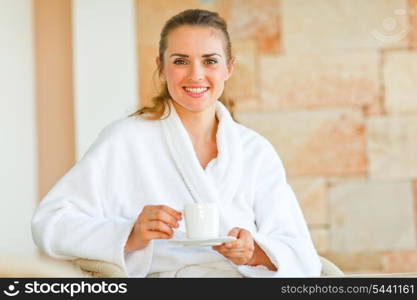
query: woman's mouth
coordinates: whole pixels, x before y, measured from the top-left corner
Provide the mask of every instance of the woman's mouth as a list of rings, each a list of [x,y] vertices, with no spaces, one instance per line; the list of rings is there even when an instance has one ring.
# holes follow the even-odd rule
[[[207,92],[209,88],[207,87],[183,87],[188,96],[195,98],[199,98],[203,96]]]

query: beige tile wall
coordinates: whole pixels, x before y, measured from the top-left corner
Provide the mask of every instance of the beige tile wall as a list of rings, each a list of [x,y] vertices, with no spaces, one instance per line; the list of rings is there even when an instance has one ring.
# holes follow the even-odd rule
[[[141,89],[141,104],[147,103],[153,94],[151,82],[160,31],[164,22],[174,14],[188,8],[204,8],[217,11],[227,20],[234,53],[237,59],[235,72],[227,84],[228,92],[237,101],[238,121],[268,137],[281,157],[286,168],[289,181],[299,200],[316,246],[320,254],[331,259],[348,273],[385,272],[417,272],[417,233],[417,0],[411,0],[227,0],[207,1],[188,0],[176,1],[174,6],[164,0],[137,0],[138,25]]]
[[[409,37],[410,45],[412,49],[416,49],[417,47],[417,0],[408,0],[409,19],[410,25],[410,30]]]
[[[403,47],[407,47],[408,42],[406,36],[408,30],[407,5],[407,0],[369,0],[363,1],[355,0],[281,0],[283,19],[283,34],[284,48],[288,53],[311,52],[323,53],[371,49],[385,49]]]

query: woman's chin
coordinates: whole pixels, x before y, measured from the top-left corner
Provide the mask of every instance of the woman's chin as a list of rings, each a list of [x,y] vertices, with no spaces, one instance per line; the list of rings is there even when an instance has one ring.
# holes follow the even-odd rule
[[[208,109],[212,106],[214,105],[215,101],[213,101],[205,99],[191,99],[193,100],[189,100],[181,102],[177,102],[182,108],[188,111],[197,113],[202,112]]]

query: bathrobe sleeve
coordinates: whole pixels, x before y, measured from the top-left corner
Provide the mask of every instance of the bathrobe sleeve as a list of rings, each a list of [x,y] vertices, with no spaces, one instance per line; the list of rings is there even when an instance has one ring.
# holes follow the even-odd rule
[[[66,174],[58,182],[42,200],[32,219],[32,235],[37,246],[50,256],[60,259],[66,259],[85,258],[106,261],[119,265],[128,274],[125,261],[133,257],[143,276],[148,272],[152,256],[152,242],[144,249],[125,254],[124,247],[136,219],[124,217],[117,213],[118,209],[114,208],[115,213],[110,215],[104,213],[104,208],[107,204],[108,199],[104,187],[110,184],[107,176],[111,169],[110,162],[120,155],[121,149],[120,141],[111,134],[102,133],[97,140],[79,162]]]
[[[257,228],[257,232],[253,233],[254,240],[263,250],[277,268],[277,272],[269,271],[266,267],[262,266],[253,267],[249,266],[239,266],[239,271],[244,275],[250,277],[313,277],[320,276],[321,264],[317,253],[312,242],[307,226],[297,200],[291,188],[286,181],[286,177],[284,168],[280,159],[272,146],[268,141],[264,140],[256,180],[257,184],[254,203],[254,208]]]

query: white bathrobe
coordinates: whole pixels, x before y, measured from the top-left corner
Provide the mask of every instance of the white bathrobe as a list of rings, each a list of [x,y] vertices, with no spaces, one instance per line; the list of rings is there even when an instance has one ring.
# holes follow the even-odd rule
[[[84,156],[47,194],[33,216],[32,225],[33,238],[38,247],[53,257],[64,259],[85,258],[112,262],[122,267],[130,277],[166,276],[269,277],[314,277],[320,275],[321,265],[296,198],[291,188],[286,181],[284,168],[275,150],[267,140],[255,132],[233,121],[227,109],[218,101],[216,105],[216,114],[219,121],[217,136],[218,156],[203,169],[198,160],[187,132],[172,105],[170,115],[163,120],[149,121],[136,116],[115,121],[104,129]],[[124,246],[136,220],[145,205],[166,205],[182,211],[184,204],[191,202],[217,202],[220,209],[220,235],[226,235],[234,227],[245,228],[251,232],[256,242],[264,251],[277,268],[277,272],[270,271],[262,266],[254,267],[234,264],[210,247],[189,247],[169,242],[165,239],[151,241],[147,247],[141,250],[124,253]],[[180,222],[180,230],[184,231],[184,223]]]

